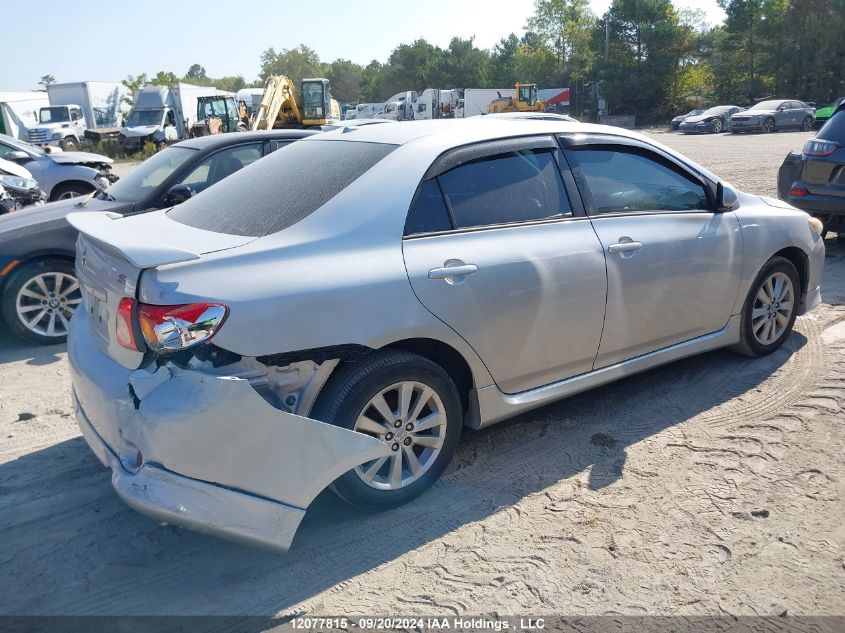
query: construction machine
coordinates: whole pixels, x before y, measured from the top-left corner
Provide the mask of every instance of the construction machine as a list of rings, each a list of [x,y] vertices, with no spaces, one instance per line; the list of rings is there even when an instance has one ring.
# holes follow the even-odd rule
[[[297,127],[306,127],[324,125],[331,119],[340,120],[340,108],[338,102],[331,98],[330,81],[324,78],[307,78],[302,80],[299,90],[289,77],[282,75],[274,75],[267,78],[264,94],[252,124],[252,130]]]
[[[202,96],[197,98],[197,111],[196,122],[192,127],[189,134],[191,138],[202,136],[239,131],[245,131],[248,127],[240,121],[238,107],[233,95],[221,95],[212,96]]]
[[[515,97],[502,97],[500,93],[498,98],[494,100],[487,106],[487,114],[505,112],[530,112],[534,111],[539,112],[545,111],[546,107],[545,102],[539,99],[537,85],[533,83],[521,83],[517,82],[515,85]]]

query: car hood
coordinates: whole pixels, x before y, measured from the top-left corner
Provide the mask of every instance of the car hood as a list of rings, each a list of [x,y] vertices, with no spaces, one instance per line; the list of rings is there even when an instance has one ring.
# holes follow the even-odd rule
[[[66,223],[66,216],[71,213],[78,212],[107,211],[111,212],[124,213],[132,209],[131,203],[105,200],[93,198],[82,204],[85,198],[74,198],[36,206],[30,206],[16,212],[0,216],[0,240],[14,239],[14,237]]]
[[[22,178],[32,178],[31,172],[22,166],[10,161],[0,158],[0,174],[4,174],[16,176]]]
[[[777,112],[774,110],[763,110],[759,109],[757,110],[753,110],[749,109],[736,113],[731,116],[754,116],[769,115],[773,115]]]
[[[128,138],[146,137],[152,134],[158,130],[160,126],[154,125],[147,125],[145,126],[123,127],[121,131],[122,135]]]
[[[712,118],[716,118],[719,114],[709,114],[707,115],[696,115],[685,118],[684,123],[697,123],[712,119]]]
[[[62,164],[105,164],[109,165],[113,163],[113,159],[106,156],[87,152],[67,151],[49,154],[50,158],[57,163]]]

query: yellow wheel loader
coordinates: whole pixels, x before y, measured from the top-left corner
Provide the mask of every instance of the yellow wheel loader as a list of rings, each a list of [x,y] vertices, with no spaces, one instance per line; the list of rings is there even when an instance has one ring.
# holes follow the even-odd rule
[[[303,79],[299,90],[289,77],[282,75],[273,75],[268,78],[265,85],[265,91],[251,127],[252,130],[257,130],[325,125],[331,119],[340,120],[340,110],[338,102],[331,97],[329,80],[324,78],[311,78]]]
[[[546,110],[546,103],[538,99],[538,92],[537,85],[533,83],[521,83],[517,82],[515,85],[515,97],[500,97],[488,104],[487,113],[514,112],[527,112],[531,111],[542,112]]]

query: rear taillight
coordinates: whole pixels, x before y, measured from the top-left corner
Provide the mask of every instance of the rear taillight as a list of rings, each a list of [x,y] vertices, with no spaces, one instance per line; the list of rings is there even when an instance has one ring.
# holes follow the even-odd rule
[[[228,308],[222,303],[198,303],[160,306],[140,303],[137,311],[140,330],[147,345],[156,352],[163,354],[185,349],[209,340],[216,334],[228,315]]]
[[[839,144],[831,141],[816,139],[810,139],[805,144],[802,150],[803,153],[808,156],[820,157],[827,156],[839,149]]]
[[[139,350],[138,342],[135,335],[135,323],[134,316],[136,301],[131,298],[124,297],[120,301],[118,306],[116,326],[116,339],[121,346],[134,350]]]
[[[804,188],[798,187],[794,187],[790,189],[789,194],[792,197],[802,197],[808,195],[808,190]]]

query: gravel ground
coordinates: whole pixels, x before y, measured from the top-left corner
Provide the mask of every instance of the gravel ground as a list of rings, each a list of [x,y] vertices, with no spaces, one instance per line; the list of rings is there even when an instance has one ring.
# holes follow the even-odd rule
[[[842,487],[845,353],[845,248],[829,238],[822,307],[796,322],[796,331],[780,352],[756,361],[719,351],[679,362],[558,403],[485,431],[466,433],[452,466],[433,490],[406,507],[377,515],[363,515],[326,495],[316,500],[288,555],[277,556],[153,522],[127,508],[112,491],[108,475],[80,438],[71,413],[65,349],[24,347],[0,333],[0,614],[436,614],[525,613],[596,614],[845,614],[842,600],[845,575]],[[688,137],[654,133],[656,139],[683,152],[741,188],[774,196],[776,171],[785,153],[802,145],[808,134]]]

